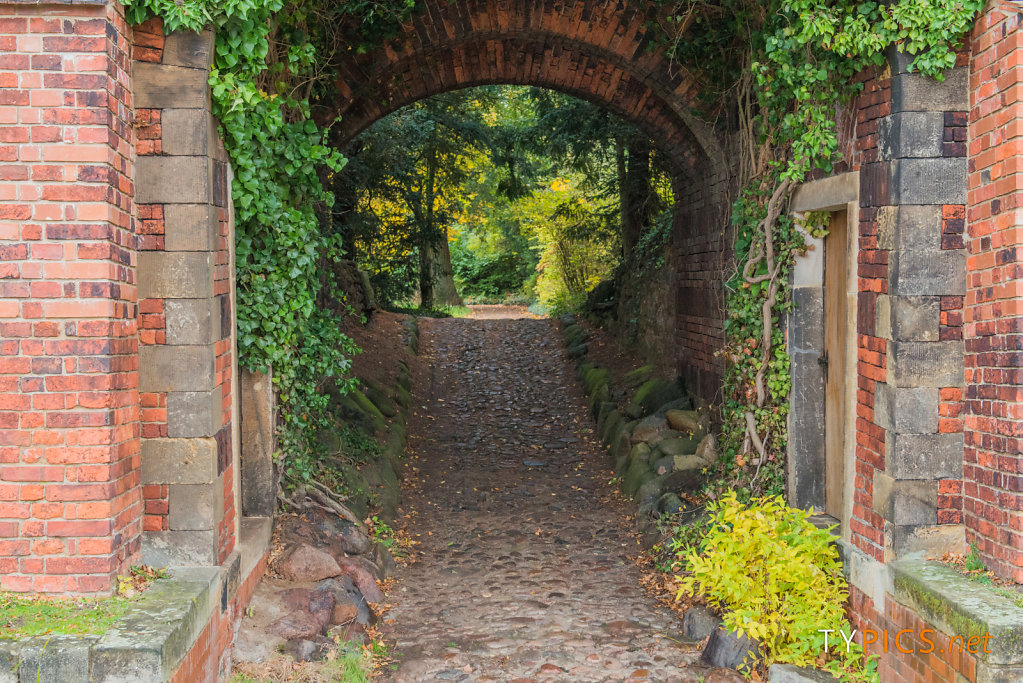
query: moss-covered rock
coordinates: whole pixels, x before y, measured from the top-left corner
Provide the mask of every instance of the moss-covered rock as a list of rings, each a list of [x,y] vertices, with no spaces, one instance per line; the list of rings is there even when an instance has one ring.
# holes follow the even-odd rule
[[[644,365],[625,374],[623,381],[630,388],[637,388],[650,380],[653,376],[655,369],[653,365]]]
[[[710,423],[708,415],[698,411],[673,409],[665,411],[665,416],[672,429],[689,434],[700,435],[701,437],[709,431]]]
[[[629,405],[630,415],[635,409],[640,409],[643,416],[656,412],[658,408],[671,401],[681,398],[683,393],[680,387],[675,382],[668,382],[659,378],[655,378],[643,383],[636,391]]]
[[[679,437],[663,439],[657,443],[656,447],[658,451],[668,456],[694,455],[701,440],[691,436],[679,436]]]
[[[635,452],[629,458],[627,469],[623,477],[622,486],[623,493],[628,496],[633,496],[647,480],[653,476],[651,471],[649,462],[651,453],[647,448],[646,452],[642,451]]]

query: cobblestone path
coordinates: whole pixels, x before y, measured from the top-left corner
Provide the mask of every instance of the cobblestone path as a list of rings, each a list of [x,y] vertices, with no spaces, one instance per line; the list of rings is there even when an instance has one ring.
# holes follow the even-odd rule
[[[590,434],[591,421],[554,321],[521,319],[457,320],[422,320],[421,359],[408,452],[411,466],[417,469],[414,489],[404,493],[410,532],[420,535],[420,561],[399,570],[384,628],[385,640],[393,645],[397,665],[383,675],[393,681],[698,681],[709,671],[696,662],[699,650],[679,641],[679,621],[642,591],[635,561],[639,546],[629,532],[628,508],[608,498],[606,454]]]

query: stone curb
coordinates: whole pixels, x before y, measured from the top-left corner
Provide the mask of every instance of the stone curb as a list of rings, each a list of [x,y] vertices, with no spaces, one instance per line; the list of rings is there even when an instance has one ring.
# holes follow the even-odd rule
[[[992,665],[1023,665],[1023,610],[1007,598],[998,594],[989,587],[969,579],[953,569],[936,562],[908,559],[889,564],[894,581],[893,596],[896,601],[912,609],[947,634],[965,638],[978,637],[982,638],[976,657]],[[983,638],[986,634],[990,636],[985,653]]]
[[[17,683],[21,681],[58,681],[62,683],[157,683],[167,681],[188,652],[218,606],[226,575],[219,567],[175,568],[171,577],[154,583],[124,617],[102,636],[43,636],[15,641],[0,641],[0,683]]]

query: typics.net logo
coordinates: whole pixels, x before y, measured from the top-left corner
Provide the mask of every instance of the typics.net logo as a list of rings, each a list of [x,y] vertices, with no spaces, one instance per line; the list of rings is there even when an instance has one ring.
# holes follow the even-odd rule
[[[842,647],[848,652],[854,642],[858,642],[866,650],[873,645],[879,645],[886,654],[890,651],[908,654],[916,653],[921,654],[959,652],[965,651],[974,655],[982,653],[989,654],[988,642],[992,636],[986,633],[982,636],[972,636],[968,638],[958,635],[950,638],[939,636],[935,630],[927,628],[918,632],[913,629],[904,629],[893,632],[886,629],[879,631],[873,629],[855,630],[848,634],[844,630],[818,629],[819,633],[824,633],[824,649],[829,650],[831,646]],[[947,640],[947,645],[942,644]]]

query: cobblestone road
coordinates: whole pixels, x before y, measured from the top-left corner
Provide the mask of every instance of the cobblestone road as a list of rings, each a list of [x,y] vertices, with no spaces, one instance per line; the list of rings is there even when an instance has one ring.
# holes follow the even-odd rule
[[[420,535],[420,561],[399,570],[384,631],[386,641],[394,646],[397,667],[384,674],[393,681],[698,681],[707,673],[694,646],[679,642],[679,621],[643,592],[635,562],[638,546],[629,532],[628,507],[607,497],[607,456],[592,439],[584,398],[562,349],[556,321],[519,319],[422,321],[421,358],[409,444],[410,465],[418,470],[413,489],[404,493],[411,532]]]

